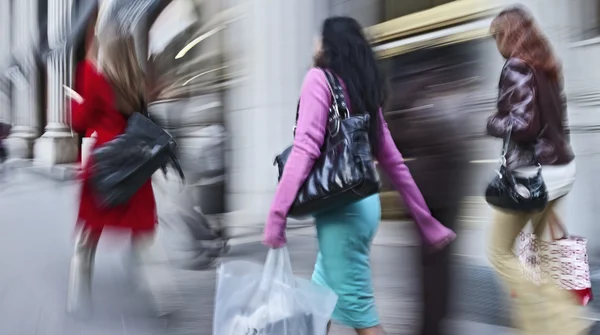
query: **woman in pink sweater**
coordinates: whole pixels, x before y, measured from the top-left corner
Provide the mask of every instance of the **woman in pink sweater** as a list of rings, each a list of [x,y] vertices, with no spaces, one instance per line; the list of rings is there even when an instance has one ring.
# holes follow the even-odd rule
[[[417,225],[425,243],[433,248],[444,248],[456,235],[433,218],[423,198],[393,141],[381,111],[384,100],[384,86],[377,69],[376,61],[370,45],[363,35],[361,26],[353,19],[344,17],[326,19],[323,25],[322,35],[315,57],[315,67],[309,71],[305,78],[300,96],[299,117],[292,150],[276,192],[265,227],[264,244],[275,248],[284,246],[286,242],[285,232],[287,215],[298,192],[310,172],[324,142],[329,107],[331,106],[331,95],[323,69],[327,69],[336,74],[343,84],[351,113],[369,113],[372,120],[369,133],[373,153],[398,190]],[[319,247],[319,251],[313,275],[314,282],[332,289],[340,297],[332,318],[336,321],[355,329],[360,335],[383,334],[374,302],[369,256],[371,243],[377,231],[381,214],[379,195],[373,195],[347,206],[331,209],[315,215]]]

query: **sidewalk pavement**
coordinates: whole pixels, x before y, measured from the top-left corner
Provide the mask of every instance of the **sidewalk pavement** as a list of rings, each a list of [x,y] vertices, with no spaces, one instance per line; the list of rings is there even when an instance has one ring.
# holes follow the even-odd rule
[[[152,318],[151,301],[134,285],[126,258],[128,247],[122,237],[107,235],[99,247],[94,280],[94,317],[86,321],[73,319],[64,313],[68,264],[71,253],[73,223],[75,219],[77,184],[57,181],[21,171],[14,171],[0,180],[0,243],[4,252],[0,254],[0,289],[0,334],[96,335],[113,334],[175,335],[210,334],[216,274],[214,270],[191,271],[169,267],[159,263],[148,264],[146,270],[153,278],[152,271],[166,271],[174,281],[162,281],[158,304],[175,310],[171,315],[161,318]],[[412,334],[419,318],[419,303],[417,263],[418,250],[411,224],[384,221],[374,243],[372,257],[375,291],[382,322],[389,334]],[[508,311],[492,272],[482,259],[482,254],[470,257],[459,256],[454,263],[455,283],[453,317],[447,324],[459,334],[513,334],[509,328]],[[316,242],[313,229],[309,227],[290,230],[289,245],[295,273],[306,278],[311,274],[316,252]],[[260,243],[260,233],[234,239],[231,251],[223,260],[243,258],[263,262],[266,250]],[[463,241],[481,240],[480,235],[459,232],[459,236],[470,236]],[[348,330],[335,326],[332,335],[351,334]],[[592,334],[600,334],[599,328]]]

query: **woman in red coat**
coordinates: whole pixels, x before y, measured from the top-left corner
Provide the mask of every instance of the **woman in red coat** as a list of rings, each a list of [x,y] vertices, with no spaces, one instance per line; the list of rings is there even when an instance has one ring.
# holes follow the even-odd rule
[[[97,62],[89,58],[78,66],[76,79],[81,99],[72,102],[73,128],[79,133],[87,133],[96,132],[97,138],[94,147],[100,146],[116,137],[125,131],[128,116],[144,109],[144,77],[136,55],[133,36],[101,35],[97,38],[98,46]],[[153,235],[157,221],[156,206],[151,182],[149,179],[126,205],[107,209],[99,206],[94,189],[89,180],[93,162],[90,158],[84,167],[81,176],[83,185],[77,223],[78,231],[74,255],[71,265],[71,272],[69,289],[68,310],[73,311],[91,306],[91,278],[95,252],[102,230],[107,227],[122,229],[132,233],[133,244],[140,243]]]

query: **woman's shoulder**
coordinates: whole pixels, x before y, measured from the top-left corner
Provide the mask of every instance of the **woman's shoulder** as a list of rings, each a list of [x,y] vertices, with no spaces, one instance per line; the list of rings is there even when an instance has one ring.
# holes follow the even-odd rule
[[[519,58],[515,57],[511,57],[506,61],[503,72],[515,72],[519,73],[524,74],[532,73],[533,71],[532,67],[523,60]]]
[[[91,81],[96,84],[98,84],[101,86],[105,86],[109,84],[107,80],[98,67],[95,62],[89,60],[85,60],[79,64],[78,63],[77,70],[77,74],[83,77],[87,81]]]
[[[310,96],[315,98],[324,103],[328,103],[330,96],[330,91],[328,81],[325,74],[323,70],[319,68],[311,68],[306,74],[302,85],[301,94],[301,98]]]
[[[306,74],[303,83],[302,88],[302,92],[310,92],[317,93],[324,96],[329,94],[330,91],[327,77],[323,69],[314,67],[309,70]]]
[[[112,90],[111,86],[106,78],[94,62],[90,60],[86,60],[77,65],[77,80],[76,85],[79,89],[82,86],[87,86],[89,90],[93,90],[93,93],[99,96],[104,100],[112,100]]]
[[[509,58],[506,62],[502,70],[500,81],[500,86],[512,89],[516,86],[520,86],[527,85],[532,82],[534,76],[534,72],[531,66],[528,65],[524,60],[517,58]]]
[[[90,60],[86,59],[78,64],[77,67],[77,72],[83,74],[91,75],[96,76],[101,76],[99,70],[94,62]]]
[[[310,69],[309,69],[305,76],[304,81],[304,83],[311,83],[313,84],[326,83],[327,80],[323,69],[315,67],[314,67]]]

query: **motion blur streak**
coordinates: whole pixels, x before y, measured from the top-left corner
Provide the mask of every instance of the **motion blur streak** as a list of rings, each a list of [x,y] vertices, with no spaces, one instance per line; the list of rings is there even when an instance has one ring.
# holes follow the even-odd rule
[[[295,113],[304,74],[312,66],[315,41],[324,18],[345,15],[358,19],[370,39],[389,90],[383,112],[395,142],[436,219],[455,230],[459,238],[448,249],[432,255],[423,250],[400,198],[382,172],[382,223],[373,244],[371,258],[375,296],[382,323],[388,334],[481,334],[516,334],[510,293],[500,286],[485,254],[493,212],[482,196],[498,165],[501,142],[486,135],[486,119],[495,112],[499,78],[504,61],[488,28],[492,19],[512,1],[499,0],[110,0],[118,14],[97,16],[104,0],[1,0],[0,5],[0,267],[0,334],[49,335],[126,334],[211,334],[217,267],[220,262],[241,258],[263,263],[267,250],[261,243],[263,225],[277,185],[277,171],[272,165],[275,155],[291,144]],[[69,262],[74,250],[74,232],[81,189],[80,172],[96,138],[93,129],[77,135],[73,129],[73,117],[66,87],[80,93],[76,67],[84,61],[99,57],[95,40],[96,21],[110,24],[117,20],[131,29],[139,62],[144,72],[145,99],[149,117],[177,139],[177,155],[187,178],[183,182],[173,170],[157,171],[152,180],[158,219],[156,235],[131,246],[130,237],[109,229],[103,233],[96,254],[91,290],[92,304],[88,315],[66,314]],[[562,62],[571,141],[577,164],[577,183],[556,210],[573,235],[586,236],[593,288],[598,280],[600,244],[595,238],[600,232],[596,219],[600,214],[599,179],[600,145],[600,72],[593,62],[599,58],[600,1],[524,0]],[[287,234],[295,275],[310,278],[317,252],[313,219],[289,220]],[[599,303],[594,300],[585,309],[585,321],[598,320]],[[350,330],[333,323],[330,335],[353,334]],[[594,324],[589,334],[600,334],[600,328]]]

